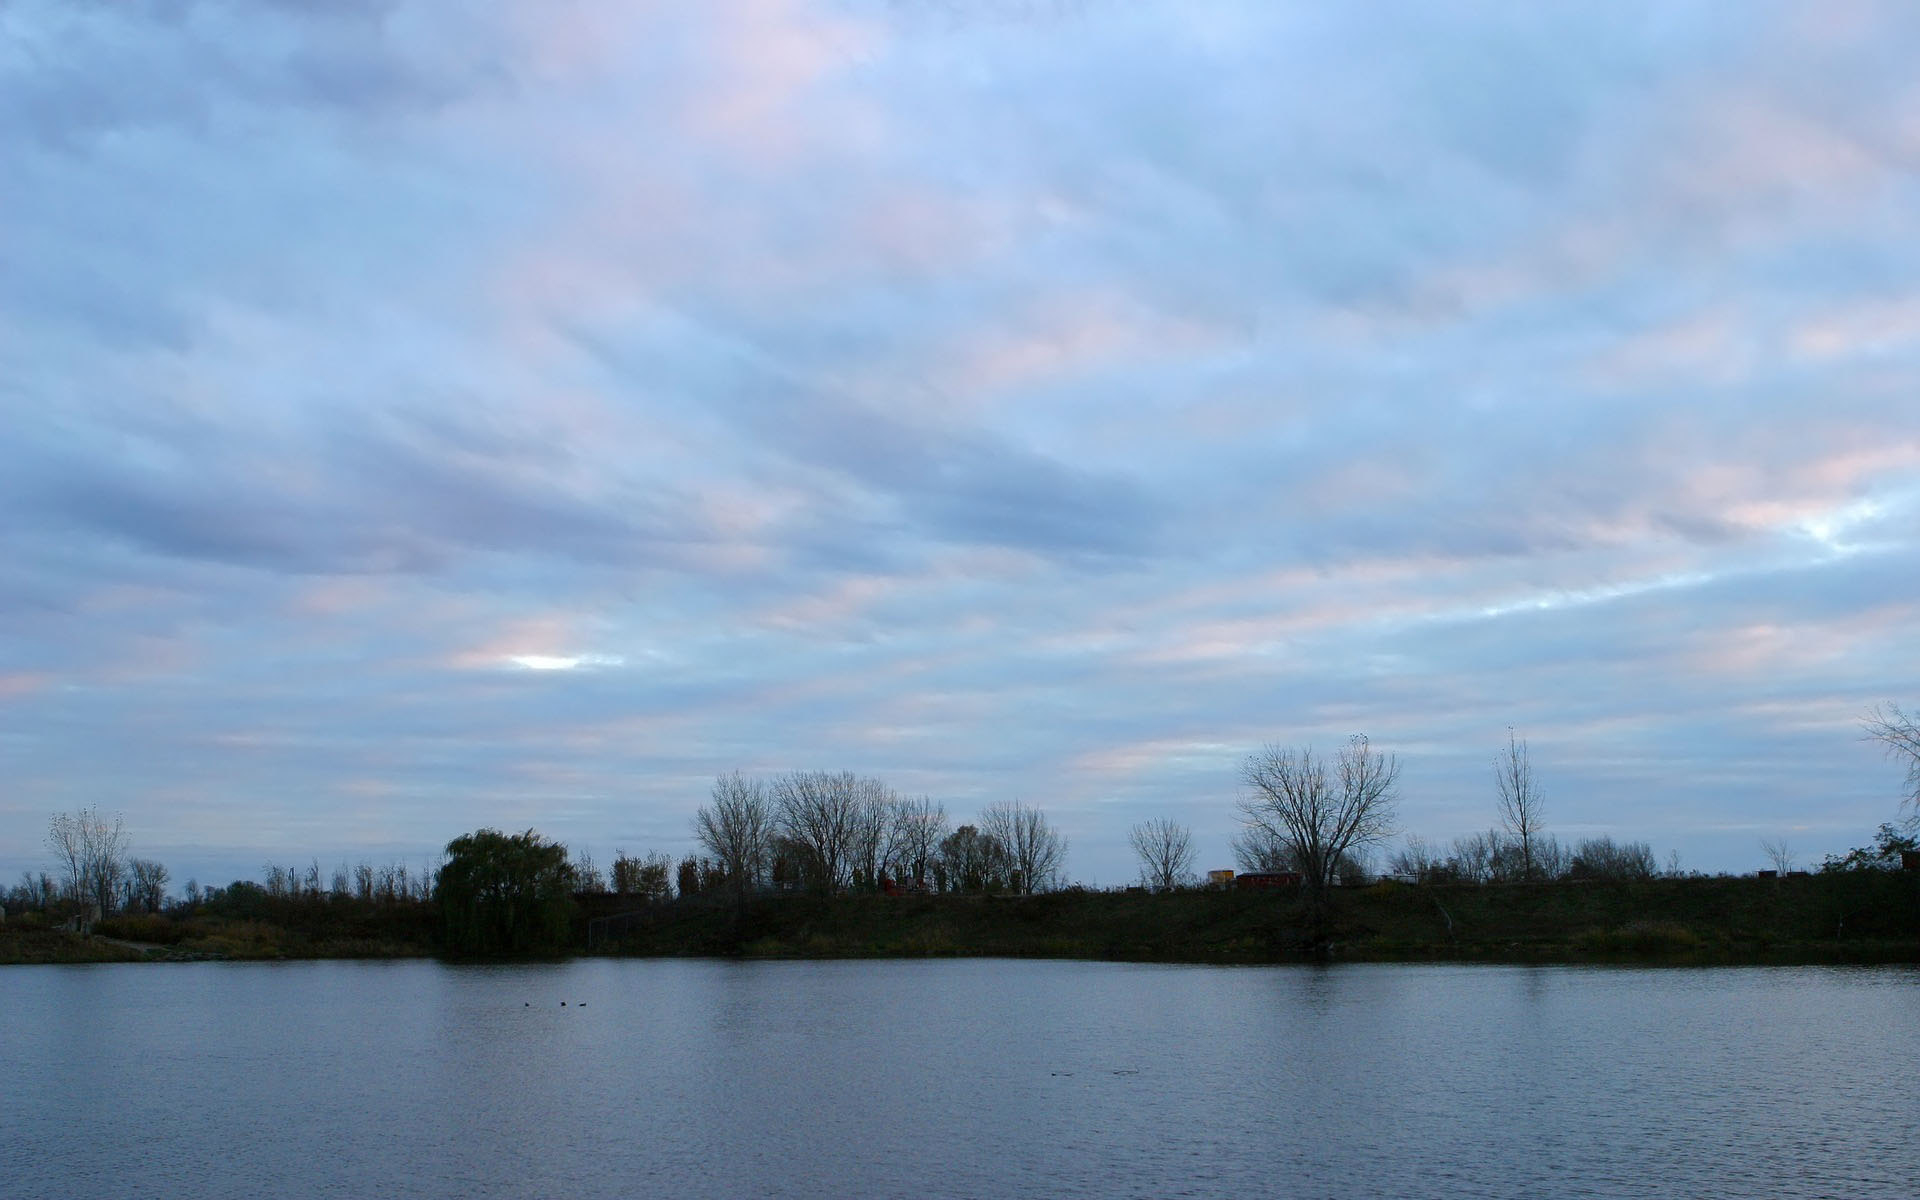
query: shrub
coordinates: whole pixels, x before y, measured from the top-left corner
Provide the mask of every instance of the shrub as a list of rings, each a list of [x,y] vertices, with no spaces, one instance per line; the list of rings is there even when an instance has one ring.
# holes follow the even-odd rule
[[[1652,879],[1658,872],[1658,865],[1649,845],[1644,842],[1615,842],[1607,835],[1582,840],[1576,847],[1568,872],[1568,878],[1626,881]]]

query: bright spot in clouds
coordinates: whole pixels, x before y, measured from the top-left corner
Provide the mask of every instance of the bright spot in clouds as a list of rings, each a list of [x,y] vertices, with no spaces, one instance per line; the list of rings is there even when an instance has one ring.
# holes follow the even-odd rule
[[[514,665],[528,670],[545,671],[565,671],[580,667],[615,666],[621,665],[624,660],[615,656],[590,655],[574,656],[530,655],[511,656],[508,661]]]

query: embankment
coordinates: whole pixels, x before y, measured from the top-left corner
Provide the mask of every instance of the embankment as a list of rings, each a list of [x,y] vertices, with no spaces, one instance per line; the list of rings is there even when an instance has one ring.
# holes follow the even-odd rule
[[[1034,897],[797,897],[756,901],[739,910],[723,904],[666,903],[587,929],[592,917],[623,911],[614,898],[597,898],[582,911],[579,949],[609,954],[780,957],[1028,956],[1123,960],[1252,963],[1318,958],[1342,960],[1491,960],[1557,962],[1654,961],[1685,963],[1920,961],[1920,874],[1850,873],[1781,880],[1716,878],[1491,886],[1382,884],[1336,891],[1317,938],[1312,914],[1298,894],[1192,891],[1155,895],[1069,891]]]

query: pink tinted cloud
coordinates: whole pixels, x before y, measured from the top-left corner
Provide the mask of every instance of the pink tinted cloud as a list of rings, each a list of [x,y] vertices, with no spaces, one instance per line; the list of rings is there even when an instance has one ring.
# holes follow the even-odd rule
[[[1817,362],[1893,353],[1911,354],[1920,343],[1920,295],[1908,295],[1890,299],[1875,299],[1850,304],[1803,318],[1787,335],[1791,352],[1801,360]]]
[[[22,698],[38,693],[52,686],[56,677],[49,673],[14,672],[12,673],[0,673],[0,701]]]

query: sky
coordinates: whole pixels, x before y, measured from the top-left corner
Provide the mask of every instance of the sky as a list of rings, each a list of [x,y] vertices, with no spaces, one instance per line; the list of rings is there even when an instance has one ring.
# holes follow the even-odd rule
[[[595,854],[692,851],[689,819],[721,771],[856,770],[967,818],[1002,799],[1038,805],[1069,840],[1068,876],[1098,886],[1131,879],[1130,825],[1166,815],[1192,827],[1200,869],[1229,865],[1244,759],[1265,744],[1335,750],[1357,732],[1401,761],[1397,827],[1439,844],[1494,823],[1493,757],[1512,731],[1528,741],[1551,834],[1639,839],[1690,869],[1752,871],[1779,838],[1808,866],[1898,816],[1903,771],[1860,736],[1871,705],[1920,698],[1920,8],[1906,3],[1299,4],[1202,0],[735,0],[714,4],[12,0],[0,9],[0,879],[50,867],[48,817],[86,805],[123,815],[132,851],[206,883],[260,875],[264,863],[423,862],[466,830],[531,827]]]

